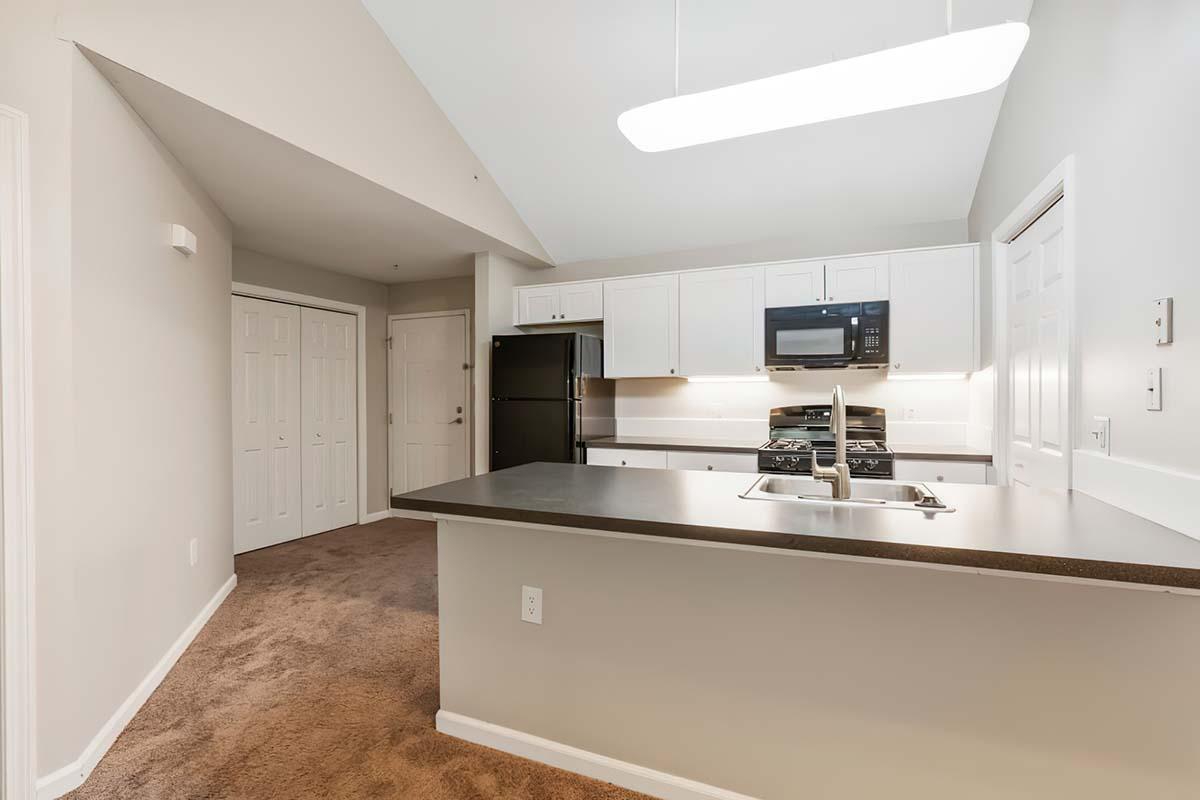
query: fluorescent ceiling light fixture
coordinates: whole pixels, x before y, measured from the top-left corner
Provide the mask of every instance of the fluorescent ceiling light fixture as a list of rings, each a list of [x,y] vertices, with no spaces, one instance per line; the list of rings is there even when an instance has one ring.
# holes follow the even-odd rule
[[[889,372],[887,376],[887,380],[892,381],[949,381],[964,380],[968,377],[966,373],[927,373],[923,374],[911,373],[896,374]]]
[[[658,152],[787,128],[975,94],[997,87],[1009,77],[1029,37],[1029,27],[1022,22],[1010,22],[954,33],[916,43],[731,86],[664,99],[625,111],[617,119],[618,128],[639,151]]]
[[[764,375],[744,376],[700,375],[696,375],[687,377],[688,382],[705,383],[736,383],[767,382],[770,376]]]

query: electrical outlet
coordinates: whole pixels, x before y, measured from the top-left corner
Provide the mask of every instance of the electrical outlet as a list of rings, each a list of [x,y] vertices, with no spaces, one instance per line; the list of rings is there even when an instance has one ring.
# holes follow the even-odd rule
[[[192,538],[189,542],[189,559],[190,565],[194,567],[198,562],[198,539]]]
[[[903,419],[908,420],[915,420],[917,417],[917,413],[915,408],[909,407],[903,408]]]
[[[542,589],[536,587],[522,586],[522,595],[521,618],[522,621],[540,625],[542,621]]]

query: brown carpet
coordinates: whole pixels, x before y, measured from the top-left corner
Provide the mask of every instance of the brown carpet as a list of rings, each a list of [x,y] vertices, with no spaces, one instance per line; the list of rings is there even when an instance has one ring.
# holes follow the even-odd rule
[[[68,798],[226,798],[242,800],[309,798],[429,798],[433,800],[584,800],[636,800],[644,796],[439,734],[433,727],[439,703],[435,534],[431,523],[387,520],[281,545],[236,557],[237,587],[109,751],[85,784]]]

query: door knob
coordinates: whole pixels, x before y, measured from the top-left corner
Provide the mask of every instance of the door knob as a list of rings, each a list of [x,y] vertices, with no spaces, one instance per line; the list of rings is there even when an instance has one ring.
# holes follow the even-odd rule
[[[463,417],[459,417],[446,424],[463,424]]]
[[[286,438],[284,434],[280,434],[278,437],[279,441],[285,441]]]
[[[322,438],[322,433],[318,432],[316,434],[317,439],[318,438]]]

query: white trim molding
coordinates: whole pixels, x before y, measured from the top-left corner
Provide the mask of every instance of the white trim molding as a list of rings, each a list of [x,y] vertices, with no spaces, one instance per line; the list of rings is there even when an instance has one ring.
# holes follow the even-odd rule
[[[436,717],[436,729],[441,733],[525,758],[666,800],[756,800],[753,797],[598,754],[445,710],[438,710]]]
[[[1200,475],[1186,473],[1093,451],[1074,450],[1074,463],[1075,489],[1104,502],[1200,540],[1200,518],[1197,514],[1194,498],[1200,493]]]
[[[53,800],[81,786],[137,712],[163,680],[215,612],[236,586],[237,575],[231,575],[139,684],[104,725],[76,760],[37,780],[37,800]]]
[[[366,306],[359,305],[291,292],[272,288],[237,282],[232,282],[232,294],[242,296],[285,303],[356,315],[357,321],[357,440],[358,462],[358,503],[357,516],[358,524],[366,524],[369,514],[367,510],[368,496],[368,475],[366,391]]]
[[[1068,394],[1068,435],[1064,454],[1067,465],[1067,488],[1073,487],[1073,459],[1069,456],[1075,447],[1077,419],[1079,366],[1076,317],[1076,252],[1075,241],[1077,197],[1075,159],[1073,154],[1063,159],[1014,209],[992,233],[990,238],[993,287],[993,348],[994,380],[993,387],[994,433],[993,462],[1000,485],[1009,485],[1010,403],[1007,302],[1008,298],[1008,243],[1061,198],[1063,205],[1063,265],[1068,333],[1068,372],[1065,389]]]
[[[391,509],[391,517],[395,518],[416,520],[425,521],[435,521],[436,517],[431,512],[405,509]]]
[[[361,519],[359,524],[369,524],[391,518],[392,517],[392,513],[390,509],[384,509],[384,510],[373,512],[369,512]]]
[[[24,112],[0,104],[0,524],[0,556],[3,586],[0,650],[0,700],[3,728],[2,776],[0,795],[8,800],[26,800],[34,796],[36,771],[35,739],[34,604],[34,488],[32,357],[32,289],[29,119]]]

